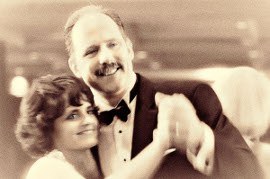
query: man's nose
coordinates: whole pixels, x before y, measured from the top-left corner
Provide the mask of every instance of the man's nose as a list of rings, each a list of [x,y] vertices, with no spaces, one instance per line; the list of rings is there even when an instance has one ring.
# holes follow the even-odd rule
[[[114,60],[113,55],[111,50],[106,47],[102,47],[104,48],[101,48],[99,55],[99,62],[101,65],[104,64],[108,64],[113,62]]]

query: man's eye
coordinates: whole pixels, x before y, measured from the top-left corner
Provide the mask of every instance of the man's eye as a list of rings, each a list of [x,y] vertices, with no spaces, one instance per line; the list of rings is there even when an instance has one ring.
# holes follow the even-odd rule
[[[85,54],[88,55],[92,55],[98,52],[96,51],[98,50],[93,50],[89,51]]]
[[[79,118],[79,115],[77,114],[71,114],[69,115],[68,115],[66,119],[71,120]]]
[[[113,48],[117,46],[119,44],[116,42],[110,42],[108,45],[109,48]]]
[[[88,56],[88,55],[92,56],[96,54],[97,54],[98,50],[98,48],[95,48],[87,50],[85,54],[84,55],[84,56]]]

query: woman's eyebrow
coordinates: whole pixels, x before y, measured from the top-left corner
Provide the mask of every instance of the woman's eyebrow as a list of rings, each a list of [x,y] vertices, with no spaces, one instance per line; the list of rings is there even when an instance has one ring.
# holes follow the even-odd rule
[[[72,108],[74,109],[69,109],[65,112],[67,113],[65,114],[76,113],[80,110],[76,109]]]

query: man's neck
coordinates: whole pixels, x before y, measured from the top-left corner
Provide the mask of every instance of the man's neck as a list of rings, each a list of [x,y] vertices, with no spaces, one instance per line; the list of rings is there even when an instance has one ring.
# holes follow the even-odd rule
[[[124,91],[120,91],[119,93],[110,94],[102,93],[102,95],[104,99],[105,102],[106,100],[107,104],[109,104],[111,106],[116,106],[119,102],[124,96],[128,90],[122,90]]]

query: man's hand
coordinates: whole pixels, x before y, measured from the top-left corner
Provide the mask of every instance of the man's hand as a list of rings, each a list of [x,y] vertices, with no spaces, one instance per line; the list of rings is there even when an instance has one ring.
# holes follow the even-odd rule
[[[195,169],[206,175],[210,175],[212,173],[214,165],[214,160],[215,144],[215,140],[214,135],[210,127],[206,125],[206,124],[202,122],[202,124],[204,127],[205,128],[204,133],[204,139],[200,144],[200,150],[195,153],[188,149],[187,147],[186,154],[188,159]]]
[[[161,93],[157,93],[155,97],[156,102],[159,111],[158,116],[158,129],[169,129],[169,134],[171,138],[171,147],[175,147],[180,150],[185,152],[188,147],[192,152],[196,153],[197,149],[200,147],[200,143],[203,139],[203,127],[201,123],[196,114],[196,112],[193,106],[187,98],[182,94],[166,95]]]
[[[159,111],[158,116],[158,130],[161,130],[166,137],[167,135],[170,139],[168,145],[171,147],[175,147],[176,149],[186,153],[189,160],[192,164],[194,168],[204,174],[209,175],[211,172],[213,167],[214,149],[214,140],[213,133],[207,125],[200,121],[196,114],[196,111],[191,103],[183,94],[179,94],[167,95],[160,93],[156,93],[155,100]],[[209,136],[211,140],[208,142]]]

